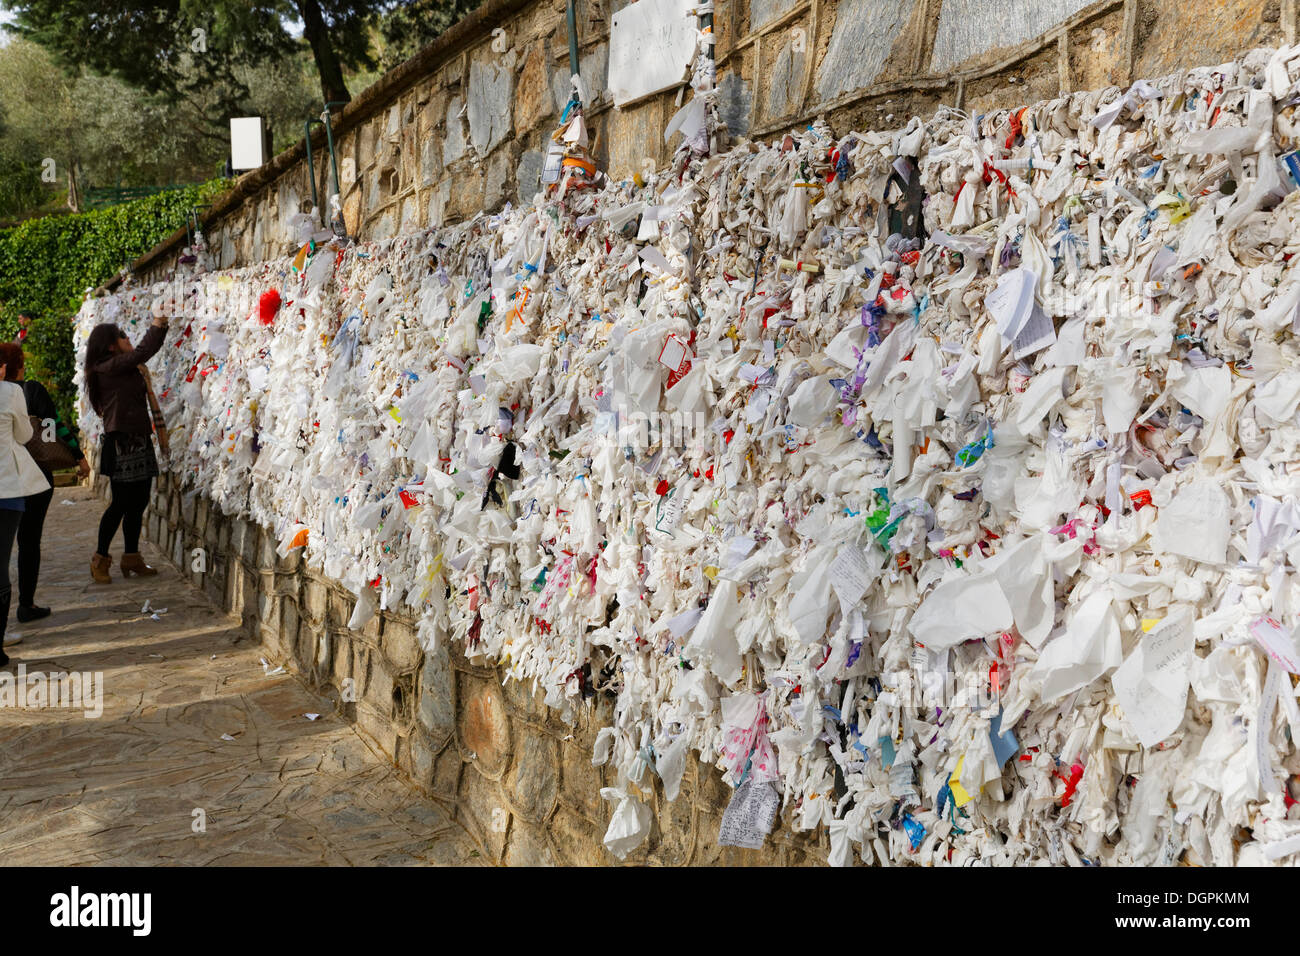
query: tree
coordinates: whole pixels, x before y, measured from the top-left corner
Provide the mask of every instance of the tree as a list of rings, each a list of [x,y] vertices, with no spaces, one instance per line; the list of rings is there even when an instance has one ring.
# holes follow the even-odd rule
[[[82,190],[105,186],[152,186],[207,180],[220,169],[228,154],[226,119],[216,107],[216,94],[199,86],[190,98],[181,100],[135,88],[118,78],[97,75],[85,70],[69,75],[36,43],[17,37],[0,44],[0,218],[15,219],[46,205],[69,187],[69,172]],[[301,45],[291,57],[234,69],[235,76],[250,92],[244,108],[261,116],[287,140],[301,134],[303,119],[321,109],[311,81],[311,60]],[[41,175],[52,170],[56,183],[41,182]]]
[[[412,2],[398,4],[380,18],[378,26],[383,49],[380,60],[383,69],[391,69],[408,59],[452,25],[479,6],[484,0],[412,0]]]
[[[285,23],[299,18],[319,76],[322,94],[327,101],[350,101],[342,69],[373,69],[367,25],[371,17],[392,8],[394,0],[0,0],[3,7],[16,13],[14,29],[51,52],[67,69],[85,68],[167,96],[215,105],[224,119],[241,111],[251,94],[240,72],[293,56],[298,45]]]

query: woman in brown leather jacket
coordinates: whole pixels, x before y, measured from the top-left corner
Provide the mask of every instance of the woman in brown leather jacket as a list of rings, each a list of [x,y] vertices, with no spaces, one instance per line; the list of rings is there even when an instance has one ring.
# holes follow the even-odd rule
[[[111,582],[109,549],[120,523],[126,548],[119,565],[124,576],[157,574],[156,570],[146,565],[139,552],[139,538],[153,478],[160,473],[152,441],[153,428],[142,366],[160,350],[166,336],[167,318],[158,316],[137,347],[133,348],[126,334],[114,324],[101,324],[93,329],[87,341],[85,363],[85,385],[91,405],[102,420],[104,433],[99,472],[110,478],[112,499],[100,522],[97,549],[91,560],[91,574],[97,583]]]

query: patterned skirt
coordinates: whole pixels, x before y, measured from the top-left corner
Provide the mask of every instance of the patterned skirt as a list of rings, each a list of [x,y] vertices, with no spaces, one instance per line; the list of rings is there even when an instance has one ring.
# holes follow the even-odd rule
[[[129,482],[144,481],[155,477],[160,474],[151,436],[131,435],[119,432],[105,434],[100,464],[100,473],[116,481]]]

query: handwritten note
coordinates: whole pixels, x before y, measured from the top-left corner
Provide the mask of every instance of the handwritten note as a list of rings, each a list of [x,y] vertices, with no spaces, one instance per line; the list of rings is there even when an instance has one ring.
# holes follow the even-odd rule
[[[1154,627],[1112,676],[1112,683],[1118,700],[1131,727],[1144,747],[1155,747],[1177,728],[1184,717],[1192,654],[1195,642],[1189,613],[1184,609],[1171,614]]]
[[[612,18],[608,70],[608,85],[618,107],[632,100],[675,86],[683,80],[696,49],[698,37],[697,20],[687,12],[694,5],[688,0],[638,0],[614,14]]]
[[[1000,333],[1007,340],[1015,340],[1026,326],[1034,309],[1034,294],[1038,277],[1031,269],[1021,267],[1003,274],[994,290],[985,297],[985,307],[994,318]]]
[[[832,588],[845,606],[852,606],[860,600],[870,583],[874,571],[862,550],[854,545],[850,544],[842,547],[829,569]]]
[[[1035,304],[1031,309],[1029,316],[1013,342],[1013,357],[1018,360],[1051,346],[1056,342],[1055,327],[1051,317]]]
[[[1271,617],[1265,616],[1253,621],[1249,629],[1256,641],[1267,654],[1274,661],[1288,672],[1294,674],[1300,674],[1300,656],[1297,652],[1294,636],[1288,633],[1281,623]]]
[[[760,849],[772,827],[780,801],[778,792],[770,782],[755,782],[751,780],[742,784],[735,792],[724,813],[720,828],[718,842],[720,846],[735,846],[751,849]]]

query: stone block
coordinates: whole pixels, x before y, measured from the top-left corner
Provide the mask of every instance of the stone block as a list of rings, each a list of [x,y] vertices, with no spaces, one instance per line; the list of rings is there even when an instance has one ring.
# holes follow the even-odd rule
[[[342,202],[344,221],[350,234],[355,233],[358,229],[363,217],[362,195],[360,190],[355,190]]]
[[[421,788],[432,789],[434,770],[437,753],[423,734],[416,732],[408,738],[410,754],[410,773],[412,778]]]
[[[806,51],[796,50],[792,40],[787,39],[772,64],[767,77],[767,99],[765,116],[768,120],[789,115],[797,111],[802,102],[805,64],[808,55]]]
[[[450,165],[464,156],[468,149],[468,137],[464,113],[466,104],[461,96],[453,96],[448,104],[445,119],[446,126],[442,158],[443,166]]]
[[[280,606],[279,637],[278,644],[284,656],[292,656],[295,664],[299,670],[310,669],[302,667],[304,663],[310,664],[313,658],[309,657],[304,659],[297,649],[299,624],[299,617],[296,603],[288,600],[281,600]]]
[[[749,24],[751,32],[771,22],[790,10],[797,4],[798,0],[749,0],[750,19]]]
[[[513,69],[492,59],[480,59],[471,62],[467,96],[467,114],[470,142],[479,156],[486,156],[506,139],[511,129],[511,101],[513,89]]]
[[[424,186],[430,186],[437,182],[442,172],[440,160],[441,146],[441,139],[436,133],[430,133],[424,138],[420,150],[419,183]]]
[[[533,823],[542,824],[555,806],[559,780],[559,755],[556,741],[536,731],[521,726],[519,743],[514,767],[509,775],[507,791],[516,814]]]
[[[277,547],[278,543],[273,535],[265,529],[258,526],[257,531],[257,539],[258,553],[256,562],[258,567],[264,569],[274,569],[278,563]]]
[[[302,565],[302,556],[303,550],[299,548],[290,551],[286,556],[282,557],[275,555],[273,565],[277,571],[283,575],[297,577],[296,573]]]
[[[689,863],[696,840],[696,813],[686,781],[683,781],[683,787],[676,800],[669,802],[663,798],[661,785],[656,786],[655,812],[656,822],[652,852],[656,861],[668,866],[681,866]]]
[[[354,651],[358,656],[357,673],[363,675],[363,681],[359,689],[359,702],[364,701],[391,722],[394,684],[394,675],[381,655],[362,645],[354,645]]]
[[[386,614],[382,629],[381,646],[385,654],[396,670],[401,671],[413,670],[418,667],[423,656],[423,651],[419,645],[413,622]]]
[[[563,802],[595,823],[602,823],[607,820],[608,802],[601,798],[599,792],[605,784],[604,768],[591,765],[591,746],[579,746],[576,741],[561,741],[561,762],[562,798]]]
[[[488,163],[484,181],[483,205],[484,211],[491,211],[500,207],[505,202],[509,177],[514,165],[509,150],[500,150],[492,156]]]
[[[497,783],[468,767],[462,777],[457,802],[457,818],[476,841],[485,848],[494,862],[501,862],[510,826],[510,815],[508,807]]]
[[[355,668],[356,658],[352,651],[351,643],[343,636],[322,629],[310,631],[314,636],[316,648],[316,660],[327,660],[330,681],[340,690],[341,703],[355,703],[356,693],[356,685]],[[305,633],[310,630],[304,621],[300,627],[300,632]]]
[[[641,171],[647,159],[658,166],[659,145],[662,141],[661,104],[656,100],[650,100],[607,115],[607,136],[610,153],[609,162],[609,176],[615,180],[630,179],[634,173]]]
[[[484,174],[481,168],[471,167],[459,171],[449,191],[447,203],[443,210],[446,223],[458,222],[473,218],[483,208]]]
[[[581,77],[590,102],[588,106],[593,105],[608,97],[607,82],[608,46],[602,44],[580,58],[579,65]],[[571,97],[572,88],[568,63],[566,56],[562,66],[551,73],[551,90],[556,112],[561,112]],[[567,43],[567,39],[561,39],[560,43]]]
[[[556,109],[550,86],[546,62],[547,58],[546,43],[539,41],[530,46],[524,57],[518,80],[514,104],[515,137],[518,137],[552,116]]]
[[[981,0],[978,5],[970,0],[952,0],[941,7],[935,35],[930,69],[934,72],[944,72],[991,51],[1015,46],[1043,34],[1089,4],[1089,0]],[[910,2],[897,7],[910,9]]]
[[[367,227],[366,232],[367,237],[377,241],[390,238],[396,234],[396,226],[392,210],[387,210],[380,215],[377,221]]]
[[[279,598],[274,589],[274,575],[263,572],[256,575],[258,585],[257,600],[257,610],[259,619],[261,623],[274,626],[279,618]]]
[[[354,602],[350,594],[341,588],[331,588],[328,593],[326,621],[331,630],[338,629],[345,629],[352,613]]]
[[[508,712],[513,716],[519,716],[545,722],[547,714],[543,698],[533,692],[531,682],[511,680],[501,685],[501,690]]]
[[[504,862],[507,866],[520,867],[554,866],[556,862],[548,844],[545,828],[529,824],[516,817],[512,823],[504,858]]]
[[[399,231],[403,234],[410,234],[418,230],[421,226],[419,204],[415,195],[409,195],[402,201]]]
[[[459,790],[459,782],[464,768],[464,764],[459,753],[455,748],[447,747],[440,752],[435,762],[432,791],[441,798],[456,801]]]
[[[355,707],[355,725],[358,730],[371,738],[379,749],[391,756],[395,752],[398,732],[389,719],[389,708],[386,706],[381,710],[375,708],[365,699],[358,701]]]
[[[326,618],[327,602],[329,592],[325,584],[318,579],[310,578],[305,581],[302,591],[302,609],[303,617],[315,627],[324,623]]]
[[[223,559],[210,556],[209,570],[204,579],[204,593],[213,603],[224,610],[227,609],[224,601],[228,590],[227,583],[229,576],[229,564]]]
[[[831,99],[849,91],[868,87],[879,77],[896,39],[911,15],[916,0],[904,0],[883,6],[874,0],[841,0],[836,12],[835,23],[826,53],[817,71],[816,87],[818,96],[824,100]],[[983,19],[968,15],[967,19]]]
[[[546,828],[547,840],[553,857],[561,866],[607,866],[618,861],[603,847],[604,828],[598,828],[582,817],[560,806],[551,817]]]
[[[448,179],[443,179],[431,193],[426,214],[426,225],[431,228],[441,228],[445,220],[446,212],[450,202],[452,182]]]
[[[498,777],[505,771],[511,752],[511,727],[499,688],[489,681],[462,672],[457,674],[458,728],[458,740],[462,749],[474,755],[472,762],[489,776]]]
[[[522,204],[528,203],[541,188],[540,177],[543,169],[544,159],[542,152],[538,150],[527,150],[522,153],[515,171],[516,193],[517,201]]]
[[[251,634],[261,615],[260,596],[260,575],[255,571],[245,567],[239,575],[241,579],[241,603],[237,612],[243,619],[245,629]]]
[[[718,85],[718,98],[719,114],[732,137],[738,138],[747,136],[752,125],[753,99],[751,87],[738,72],[727,72],[722,77]]]
[[[436,650],[425,655],[418,687],[417,718],[435,743],[440,747],[447,741],[455,730],[456,718],[455,677],[445,643],[440,643]]]

